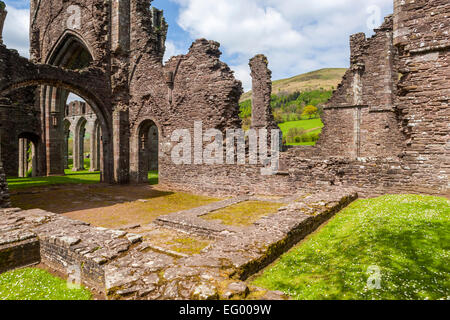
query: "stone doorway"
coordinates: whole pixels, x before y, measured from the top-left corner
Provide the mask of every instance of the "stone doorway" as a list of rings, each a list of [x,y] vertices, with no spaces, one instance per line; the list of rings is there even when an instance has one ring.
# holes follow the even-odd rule
[[[19,135],[18,140],[19,145],[18,149],[19,153],[18,173],[18,177],[23,178],[30,176],[35,177],[39,175],[38,168],[38,150],[39,138],[36,134],[30,133],[23,133]]]
[[[147,183],[149,180],[149,173],[157,173],[159,170],[159,131],[158,127],[154,121],[150,120],[144,120],[139,127],[138,134],[138,180],[139,183]]]

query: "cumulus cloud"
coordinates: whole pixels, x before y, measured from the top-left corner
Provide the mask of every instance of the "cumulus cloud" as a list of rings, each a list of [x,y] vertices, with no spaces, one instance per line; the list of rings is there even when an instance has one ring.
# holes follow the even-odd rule
[[[166,49],[163,61],[166,61],[170,59],[171,57],[179,55],[184,53],[182,47],[183,46],[178,46],[175,42],[168,40],[167,40],[165,44]]]
[[[392,12],[392,0],[373,0],[369,1],[353,0],[225,0],[173,0],[181,6],[178,24],[194,38],[203,37],[220,41],[226,59],[235,71],[238,78],[243,81],[246,90],[250,88],[248,61],[255,54],[262,53],[267,55],[275,78],[290,76],[324,67],[344,67],[348,65],[349,53],[348,38],[351,34],[362,31],[370,33],[368,21],[382,21],[382,15]],[[375,6],[379,9],[379,15],[375,17],[369,8]]]
[[[22,56],[29,57],[29,23],[30,15],[28,9],[18,9],[13,6],[9,5],[7,7],[8,14],[5,23],[3,33],[4,43],[10,48],[17,49]]]

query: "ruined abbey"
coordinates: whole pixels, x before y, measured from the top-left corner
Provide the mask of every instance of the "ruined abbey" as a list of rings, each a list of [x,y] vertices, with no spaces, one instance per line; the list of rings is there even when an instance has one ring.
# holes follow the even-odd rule
[[[161,11],[151,7],[151,0],[105,1],[101,0],[51,1],[31,0],[30,59],[23,58],[15,51],[0,43],[0,207],[10,207],[6,176],[25,175],[28,170],[27,153],[32,153],[32,175],[37,176],[63,175],[68,163],[68,132],[74,132],[73,153],[74,170],[100,170],[103,183],[134,184],[147,182],[148,170],[158,168],[161,185],[171,189],[209,194],[238,195],[274,195],[287,196],[299,191],[324,191],[338,188],[355,191],[361,196],[372,196],[389,193],[417,193],[450,195],[450,4],[448,0],[394,0],[394,13],[368,38],[362,33],[350,36],[351,56],[350,66],[341,83],[324,109],[323,119],[325,126],[317,145],[313,147],[284,147],[280,155],[280,166],[276,175],[264,176],[259,173],[262,165],[194,164],[175,165],[171,158],[171,150],[177,144],[170,139],[174,130],[186,128],[194,132],[194,121],[202,121],[204,127],[222,131],[243,126],[239,117],[239,100],[243,91],[241,82],[236,79],[232,70],[220,60],[219,43],[203,39],[195,40],[187,54],[173,57],[163,65],[165,42],[168,27]],[[261,54],[250,60],[253,82],[252,128],[276,128],[270,108],[271,82],[270,62]],[[87,132],[91,137],[91,168],[84,168],[82,138]],[[83,98],[87,103],[67,103],[70,92]],[[7,9],[0,6],[0,35]],[[73,4],[81,8],[80,16],[73,18]]]

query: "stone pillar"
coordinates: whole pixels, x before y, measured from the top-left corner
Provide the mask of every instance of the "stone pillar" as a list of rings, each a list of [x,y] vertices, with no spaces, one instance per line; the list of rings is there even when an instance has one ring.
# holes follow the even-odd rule
[[[37,154],[37,149],[35,144],[33,143],[32,142],[31,148],[32,170],[32,177],[37,177],[38,173],[38,169]]]
[[[271,130],[279,130],[279,141],[275,142],[278,144],[278,150],[282,150],[282,133],[275,121],[273,115],[271,105],[272,84],[271,77],[272,74],[268,67],[268,60],[266,56],[262,55],[257,55],[251,59],[249,65],[250,65],[252,80],[252,109],[251,128],[256,130],[263,129],[267,129],[268,133],[267,138],[268,138],[267,145],[271,150],[274,145],[271,140]],[[264,153],[265,148],[260,144],[260,152]],[[264,138],[261,135],[260,139]]]
[[[271,101],[272,86],[271,77],[271,72],[268,68],[268,59],[263,55],[258,55],[251,59],[249,65],[250,65],[252,80],[252,122],[251,127],[255,129],[264,128],[277,128],[272,112],[270,103]]]
[[[5,208],[10,207],[10,201],[8,188],[6,178],[5,171],[4,173],[2,161],[0,159],[0,208]]]
[[[25,178],[27,174],[27,143],[26,139],[20,137],[19,142],[19,168],[18,177],[21,178]]]
[[[0,208],[5,208],[10,206],[9,195],[8,187],[7,185],[6,176],[3,167],[3,163],[1,153],[1,143],[2,139],[1,132],[0,133]]]
[[[79,142],[79,164],[78,171],[82,171],[85,169],[84,164],[84,152],[85,154],[84,145],[84,141],[86,129],[87,128],[84,127],[80,128]]]
[[[64,135],[64,169],[69,169],[69,144],[70,130],[68,131],[66,131]]]
[[[90,136],[90,166],[89,171],[92,172],[96,171],[95,169],[96,165],[97,155],[97,146],[96,148],[97,142],[96,130],[96,126],[95,124],[91,127]]]
[[[129,139],[129,111],[124,108],[119,108],[114,111],[113,116],[113,144],[114,166],[114,179],[116,183],[123,184],[129,183],[129,150],[130,146]]]
[[[0,44],[3,44],[3,39],[2,35],[4,24],[4,23],[6,19],[7,14],[6,7],[5,3],[2,1],[0,1]]]
[[[113,106],[113,131],[112,135],[113,147],[113,170],[114,182],[122,184],[129,183],[129,114],[128,107],[130,98],[129,94],[128,79],[129,75],[130,59],[129,51],[130,47],[130,0],[113,0],[111,8],[111,49],[112,53],[111,58],[111,67],[113,71],[110,76],[113,101],[111,103]]]
[[[157,171],[158,169],[159,144],[158,129],[156,125],[153,125],[150,129],[148,133],[148,145],[147,150],[149,154],[148,158],[149,162],[148,169],[149,167],[149,171]]]
[[[61,90],[53,87],[48,87],[46,92],[45,117],[45,122],[46,132],[45,136],[46,140],[46,148],[47,176],[57,176],[64,175],[64,154],[63,150],[64,138],[64,128],[63,124],[64,114],[64,110],[57,110],[57,104],[60,103],[61,95]]]
[[[78,120],[76,123],[74,131],[73,146],[73,166],[72,171],[80,171],[84,170],[84,142],[85,128],[85,124],[84,124],[80,122],[85,120]]]
[[[92,126],[90,142],[90,154],[91,152],[90,161],[90,170],[91,172],[95,172],[100,170],[100,137],[101,133],[100,132],[100,127],[97,123]]]

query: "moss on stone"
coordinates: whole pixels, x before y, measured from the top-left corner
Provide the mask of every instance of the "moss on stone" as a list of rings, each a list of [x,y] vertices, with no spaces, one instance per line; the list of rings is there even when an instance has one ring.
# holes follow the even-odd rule
[[[246,201],[226,208],[215,211],[202,217],[203,218],[209,220],[220,220],[223,224],[227,225],[236,226],[248,226],[254,223],[263,217],[277,212],[279,208],[283,207],[285,204],[276,203],[272,202],[258,201]]]

